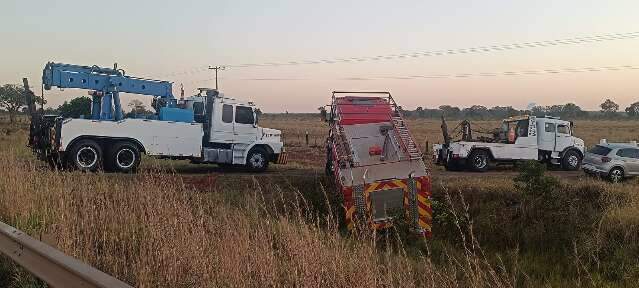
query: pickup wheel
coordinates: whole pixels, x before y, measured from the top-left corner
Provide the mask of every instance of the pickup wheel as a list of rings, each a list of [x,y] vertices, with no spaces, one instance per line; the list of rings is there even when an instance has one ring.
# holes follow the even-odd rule
[[[268,167],[269,162],[268,161],[269,157],[267,152],[260,148],[256,148],[249,151],[246,162],[246,166],[250,171],[260,172],[265,171]]]
[[[565,153],[561,161],[562,168],[565,170],[570,171],[574,171],[578,170],[581,166],[582,157],[576,152],[577,151],[571,150]]]
[[[488,170],[490,159],[489,155],[486,151],[482,150],[474,150],[470,155],[467,160],[467,164],[469,168],[473,171],[478,172],[483,172]]]
[[[83,172],[94,172],[98,170],[101,166],[102,162],[102,150],[99,144],[95,140],[85,139],[87,140],[82,140],[75,144],[73,146],[67,159],[67,163],[69,164],[70,168],[76,169]]]
[[[125,173],[129,173],[136,172],[139,165],[141,159],[141,155],[138,146],[130,142],[126,141],[117,142],[111,147],[110,152],[108,156],[105,160],[105,166],[107,166],[114,171],[119,172]]]

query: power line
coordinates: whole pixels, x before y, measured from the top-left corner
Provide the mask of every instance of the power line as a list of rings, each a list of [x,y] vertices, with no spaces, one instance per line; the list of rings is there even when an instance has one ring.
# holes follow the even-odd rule
[[[228,79],[229,80],[254,81],[311,81],[328,80],[351,81],[364,81],[387,80],[408,80],[431,79],[458,79],[482,77],[524,76],[546,75],[559,74],[598,72],[635,70],[639,70],[639,66],[635,65],[620,65],[616,66],[604,66],[596,67],[592,66],[586,67],[571,67],[557,68],[526,70],[491,72],[465,73],[432,74],[416,75],[394,76],[358,76],[329,79],[293,78],[252,78]],[[197,83],[215,80],[215,78],[204,79],[189,81],[185,83]]]
[[[489,72],[471,73],[432,74],[422,75],[392,76],[362,77],[354,77],[338,78],[338,80],[356,81],[379,80],[407,80],[430,79],[458,79],[478,77],[520,76],[526,76],[543,75],[560,74],[577,73],[598,72],[632,70],[639,70],[639,66],[631,65],[621,65],[619,66],[583,67],[554,68],[550,69],[524,70],[516,71]]]
[[[639,32],[631,32],[627,33],[614,33],[559,39],[528,42],[523,42],[507,44],[499,44],[484,46],[466,48],[422,51],[407,53],[357,57],[337,58],[310,60],[256,63],[234,64],[221,65],[230,68],[274,67],[309,65],[349,63],[357,63],[373,61],[382,61],[404,59],[410,59],[428,57],[436,57],[449,55],[485,53],[520,49],[546,47],[572,45],[579,44],[639,38]],[[160,75],[162,77],[171,77],[189,75],[205,72],[209,70],[208,66],[202,66],[194,67],[188,70]]]

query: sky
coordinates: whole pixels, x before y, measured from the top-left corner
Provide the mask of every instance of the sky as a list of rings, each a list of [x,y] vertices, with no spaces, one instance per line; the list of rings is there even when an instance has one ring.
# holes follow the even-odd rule
[[[614,99],[623,108],[639,100],[639,69],[623,69],[573,73],[539,73],[535,75],[503,75],[503,72],[594,67],[639,66],[639,22],[636,17],[639,5],[637,0],[598,1],[576,0],[499,1],[495,0],[471,1],[304,1],[203,1],[121,0],[101,1],[80,0],[36,1],[1,0],[0,9],[0,84],[19,83],[24,76],[38,87],[44,65],[49,61],[85,65],[112,66],[115,62],[130,75],[172,81],[175,95],[179,95],[179,88],[182,83],[188,97],[199,87],[214,87],[213,72],[205,68],[209,65],[227,65],[227,69],[220,71],[220,90],[227,96],[254,102],[266,112],[313,112],[330,101],[331,91],[338,90],[390,91],[399,104],[411,110],[419,106],[431,108],[445,104],[466,107],[476,104],[487,106],[511,106],[522,109],[531,103],[546,105],[572,102],[592,111],[606,98]],[[634,32],[636,36],[621,39],[453,54],[320,64],[248,67],[236,67],[246,63],[279,63],[424,52],[554,40]],[[86,95],[86,91],[53,89],[44,93],[49,105],[54,107],[74,97]],[[123,104],[135,98],[149,104],[152,98],[148,96],[123,95]],[[405,76],[460,75],[469,73],[470,77],[418,78]],[[483,76],[479,73],[497,73],[501,76]]]

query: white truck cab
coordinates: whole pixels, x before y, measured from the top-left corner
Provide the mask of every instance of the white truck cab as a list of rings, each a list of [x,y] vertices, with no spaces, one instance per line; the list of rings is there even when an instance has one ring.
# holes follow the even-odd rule
[[[84,119],[66,119],[58,118],[50,133],[52,146],[48,154],[49,160],[64,166],[86,171],[94,171],[101,168],[123,172],[134,171],[140,163],[140,153],[166,158],[188,159],[196,163],[215,163],[225,165],[242,165],[253,171],[263,171],[267,169],[269,162],[284,163],[286,159],[280,130],[259,127],[255,104],[227,97],[213,89],[201,89],[199,94],[179,101],[176,109],[166,113],[174,113],[180,117],[192,110],[192,120],[172,121],[148,119],[125,119],[117,121],[108,121]]]
[[[490,163],[497,163],[512,162],[522,160],[537,160],[560,165],[567,170],[579,170],[584,154],[584,141],[572,135],[572,123],[555,117],[519,116],[521,117],[513,117],[503,120],[500,128],[495,131],[492,139],[461,141],[433,145],[433,156],[436,164],[444,165],[450,170],[457,170],[465,167],[475,171],[484,171],[488,169]]]

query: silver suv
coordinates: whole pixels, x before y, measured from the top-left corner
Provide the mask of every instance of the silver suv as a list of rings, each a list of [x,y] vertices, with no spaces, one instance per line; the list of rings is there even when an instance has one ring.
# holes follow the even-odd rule
[[[600,176],[608,178],[610,181],[615,183],[627,178],[639,175],[639,148],[635,142],[629,143],[609,143],[603,141],[589,150],[585,155],[583,161],[582,168],[587,174]]]

